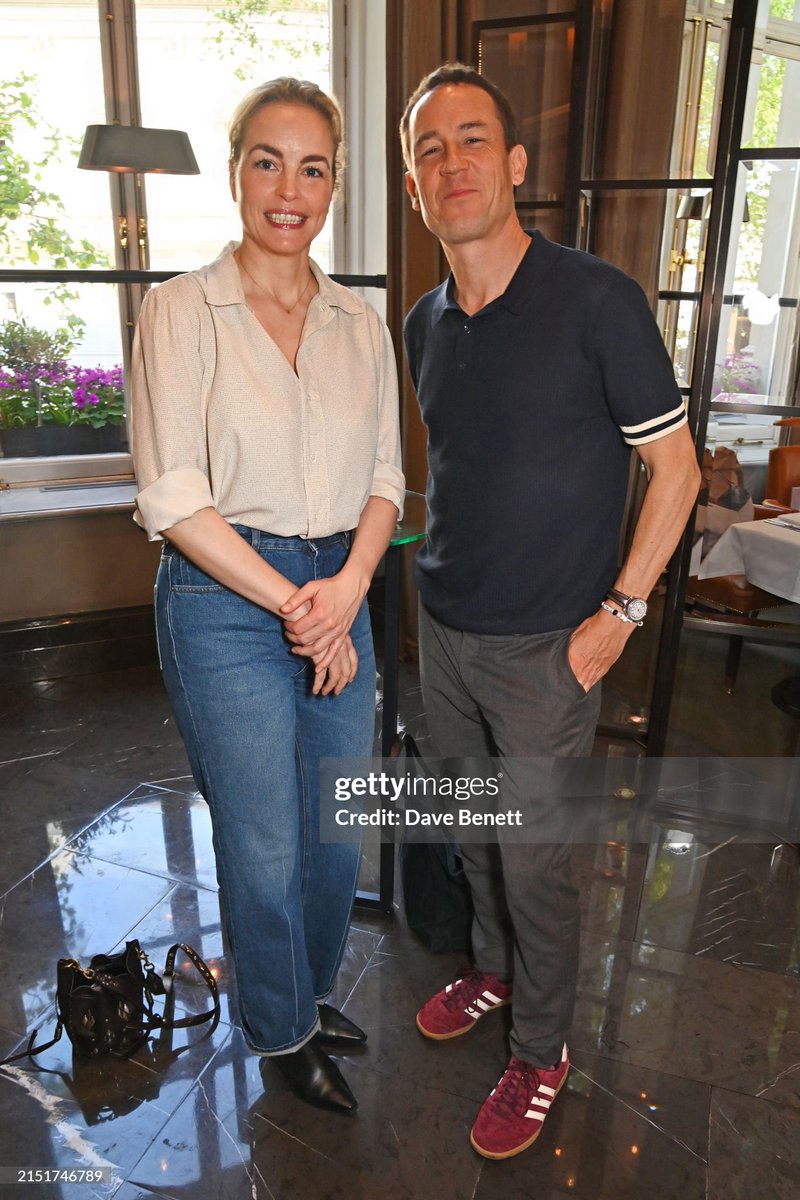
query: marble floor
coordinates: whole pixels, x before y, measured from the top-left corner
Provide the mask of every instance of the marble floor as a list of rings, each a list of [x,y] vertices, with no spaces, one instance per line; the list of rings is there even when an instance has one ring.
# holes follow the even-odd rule
[[[369,1046],[341,1064],[361,1104],[355,1117],[312,1111],[295,1100],[275,1071],[248,1053],[238,1029],[235,985],[221,926],[207,810],[195,792],[166,699],[154,668],[137,668],[10,688],[0,696],[0,781],[4,840],[0,852],[0,1057],[14,1052],[33,1028],[53,1029],[54,962],[65,954],[82,958],[137,937],[158,965],[175,940],[191,942],[212,966],[220,985],[223,1018],[212,1035],[190,1028],[120,1063],[74,1061],[66,1038],[42,1055],[38,1069],[20,1062],[0,1069],[0,1190],[22,1196],[284,1200],[556,1200],[794,1200],[800,1193],[800,1015],[797,856],[789,845],[706,842],[697,834],[665,829],[648,845],[605,844],[575,848],[583,918],[579,997],[571,1041],[572,1073],[535,1147],[503,1163],[486,1162],[471,1151],[467,1137],[477,1109],[506,1063],[507,1009],[488,1017],[467,1037],[440,1044],[424,1041],[414,1026],[414,1013],[431,992],[455,976],[460,958],[426,953],[405,926],[401,905],[392,916],[357,908],[334,1001],[369,1032]],[[402,716],[424,742],[424,722],[416,679],[409,674],[403,690]],[[177,980],[177,1006],[188,1013],[205,1004],[206,992],[187,967]],[[102,1170],[102,1182],[26,1182],[27,1172]],[[363,882],[375,884],[368,854]]]

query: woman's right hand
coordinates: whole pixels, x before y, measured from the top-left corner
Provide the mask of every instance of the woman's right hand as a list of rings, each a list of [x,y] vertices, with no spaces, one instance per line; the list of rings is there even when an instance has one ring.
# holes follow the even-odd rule
[[[327,695],[332,694],[338,696],[355,677],[358,669],[358,656],[350,636],[347,635],[342,645],[328,666],[320,669],[316,669],[313,690],[314,695]]]

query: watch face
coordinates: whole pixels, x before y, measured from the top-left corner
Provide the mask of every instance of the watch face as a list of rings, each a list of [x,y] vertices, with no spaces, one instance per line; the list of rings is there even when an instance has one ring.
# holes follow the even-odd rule
[[[633,598],[628,600],[625,606],[626,615],[633,621],[638,621],[643,620],[647,613],[648,607],[646,601],[640,598]]]

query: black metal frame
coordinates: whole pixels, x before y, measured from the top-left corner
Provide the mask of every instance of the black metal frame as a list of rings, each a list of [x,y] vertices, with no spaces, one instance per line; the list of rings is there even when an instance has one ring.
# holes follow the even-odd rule
[[[703,452],[711,403],[711,392],[721,314],[723,305],[726,262],[732,226],[736,176],[739,165],[738,149],[741,144],[757,7],[753,0],[735,0],[730,25],[712,190],[712,200],[706,247],[706,266],[701,294],[696,343],[696,353],[689,396],[688,415],[699,458]],[[654,675],[647,740],[647,754],[652,757],[664,754],[684,620],[684,607],[692,545],[693,521],[692,516],[669,567],[662,625]]]
[[[179,275],[179,271],[134,270],[118,269],[58,270],[13,268],[15,269],[0,269],[0,283],[13,282],[41,283],[46,282],[82,282],[115,284],[134,283],[161,283]],[[385,290],[387,286],[387,276],[383,274],[367,275],[334,273],[329,276],[334,281],[350,287],[372,287]]]
[[[567,143],[564,195],[563,200],[517,200],[516,209],[524,213],[548,210],[562,210],[562,241],[568,243],[577,230],[580,214],[579,182],[583,157],[583,137],[589,63],[591,43],[592,0],[576,0],[572,9],[532,16],[499,18],[473,21],[471,27],[471,59],[477,69],[480,36],[485,30],[535,28],[549,25],[572,23],[575,31],[572,74],[570,84],[570,108]]]
[[[398,732],[399,685],[400,573],[403,544],[388,547],[385,557],[383,648],[383,699],[380,742],[382,758],[389,758]],[[357,891],[354,902],[358,906],[390,913],[394,910],[395,843],[381,840],[379,851],[379,889],[377,893]]]

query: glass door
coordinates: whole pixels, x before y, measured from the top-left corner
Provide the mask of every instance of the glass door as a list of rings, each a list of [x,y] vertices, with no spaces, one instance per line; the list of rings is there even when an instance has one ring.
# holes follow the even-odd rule
[[[697,442],[703,453],[704,485],[695,526],[683,544],[683,594],[678,592],[656,674],[650,752],[769,756],[794,754],[800,725],[800,632],[800,590],[792,579],[795,551],[800,580],[800,533],[792,531],[800,492],[792,498],[791,485],[800,486],[800,446],[795,448],[800,402],[798,387],[798,299],[800,292],[800,16],[799,0],[762,0],[757,6],[737,4],[732,15],[744,40],[745,59],[737,73],[729,72],[727,97],[730,139],[727,165],[712,194],[720,204],[718,238],[708,304],[694,359],[701,376],[693,393]]]

